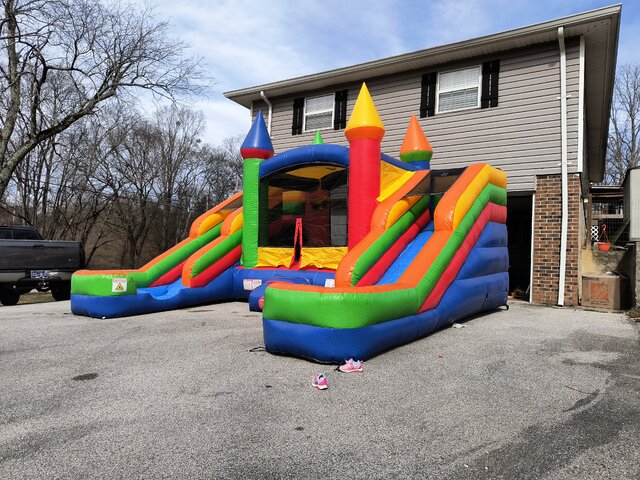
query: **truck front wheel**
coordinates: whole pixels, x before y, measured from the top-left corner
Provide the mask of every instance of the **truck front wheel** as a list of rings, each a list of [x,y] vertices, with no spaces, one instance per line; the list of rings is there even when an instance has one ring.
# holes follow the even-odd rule
[[[15,305],[19,302],[20,296],[19,291],[14,288],[0,288],[0,303],[5,306],[11,306]]]

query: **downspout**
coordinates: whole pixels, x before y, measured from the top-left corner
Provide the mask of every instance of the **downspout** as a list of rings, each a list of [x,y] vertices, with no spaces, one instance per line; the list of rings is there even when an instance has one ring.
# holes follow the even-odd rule
[[[268,131],[270,135],[271,133],[272,113],[272,104],[268,98],[266,97],[265,92],[261,89],[260,94],[261,97],[269,107],[268,115],[267,128]]]
[[[577,154],[578,172],[583,173],[584,171],[584,98],[585,76],[585,39],[583,34],[580,37],[579,64],[578,111],[578,149]]]
[[[557,304],[564,307],[564,297],[566,270],[566,255],[568,223],[568,171],[567,160],[568,156],[567,141],[567,96],[566,73],[566,53],[563,27],[558,27],[558,37],[560,53],[560,85],[561,133],[561,200],[562,204],[561,227],[560,252],[559,271],[558,296]]]

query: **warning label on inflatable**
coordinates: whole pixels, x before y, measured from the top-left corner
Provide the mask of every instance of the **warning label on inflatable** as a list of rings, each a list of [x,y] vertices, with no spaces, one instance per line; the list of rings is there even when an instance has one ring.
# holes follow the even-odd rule
[[[328,288],[335,288],[335,279],[326,279],[325,282],[324,286]]]
[[[127,279],[125,278],[113,278],[112,281],[112,292],[117,293],[123,293],[127,291]]]
[[[260,279],[243,279],[243,289],[246,290],[253,290],[262,285],[262,280]]]

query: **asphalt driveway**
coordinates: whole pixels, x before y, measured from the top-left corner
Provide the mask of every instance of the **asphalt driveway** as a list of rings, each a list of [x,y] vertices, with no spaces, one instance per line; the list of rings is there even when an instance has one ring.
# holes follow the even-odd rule
[[[292,478],[566,479],[640,478],[640,327],[619,314],[531,306],[523,303],[466,322],[464,328],[450,328],[367,361],[363,374],[339,374],[330,367],[263,352],[260,316],[248,312],[246,304],[233,303],[130,318],[99,320],[70,315],[68,302],[0,307],[0,478]],[[329,389],[321,392],[310,387],[311,376],[321,370],[329,374]]]

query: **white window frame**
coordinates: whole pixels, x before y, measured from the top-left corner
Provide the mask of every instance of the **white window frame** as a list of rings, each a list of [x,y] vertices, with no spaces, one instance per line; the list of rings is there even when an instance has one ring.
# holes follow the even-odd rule
[[[311,99],[326,97],[332,96],[333,102],[331,109],[332,116],[330,126],[317,129],[312,130],[314,131],[323,130],[327,130],[332,129],[334,124],[335,118],[335,93],[330,94],[318,95],[310,97],[305,97],[304,107],[303,114],[303,121],[302,132],[307,133],[306,125],[307,109],[307,101]],[[329,111],[329,109],[319,112],[314,112],[314,114],[325,113]]]
[[[461,111],[480,108],[481,104],[482,88],[482,70],[481,65],[474,65],[476,66],[467,67],[444,71],[437,74],[436,91],[436,97],[435,114],[444,114]],[[478,87],[477,104],[474,106],[464,107],[440,112],[439,108],[440,84],[440,75],[459,71],[470,70],[474,68],[478,70]],[[441,93],[446,93],[457,90],[448,90]]]

